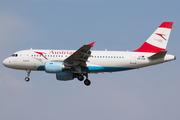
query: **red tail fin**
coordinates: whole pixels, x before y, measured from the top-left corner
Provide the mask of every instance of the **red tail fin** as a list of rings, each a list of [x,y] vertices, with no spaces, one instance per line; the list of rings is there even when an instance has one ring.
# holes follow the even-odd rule
[[[165,51],[166,49],[166,48],[168,41],[171,30],[173,23],[174,22],[163,22],[156,30],[147,40],[140,48],[134,51],[135,52],[145,52],[156,53],[160,51]]]

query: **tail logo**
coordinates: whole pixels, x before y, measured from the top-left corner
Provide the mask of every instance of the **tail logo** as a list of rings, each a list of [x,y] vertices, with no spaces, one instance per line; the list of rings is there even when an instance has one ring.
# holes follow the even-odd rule
[[[156,33],[154,34],[158,35],[163,38],[163,39],[167,41],[164,37],[166,35],[164,34]]]

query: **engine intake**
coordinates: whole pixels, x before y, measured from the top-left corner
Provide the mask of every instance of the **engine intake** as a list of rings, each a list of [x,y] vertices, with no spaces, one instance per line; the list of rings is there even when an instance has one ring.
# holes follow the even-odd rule
[[[63,70],[68,70],[72,68],[67,66],[66,66],[62,63],[64,62],[46,62],[45,65],[45,71],[48,73],[57,73],[65,71]]]

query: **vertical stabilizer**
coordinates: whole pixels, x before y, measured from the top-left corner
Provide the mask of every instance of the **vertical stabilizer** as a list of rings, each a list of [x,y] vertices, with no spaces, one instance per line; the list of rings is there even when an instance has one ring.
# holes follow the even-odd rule
[[[161,51],[165,51],[166,49],[166,48],[170,34],[173,23],[174,22],[163,22],[155,31],[147,40],[140,48],[134,51],[135,52],[145,52],[156,53]]]

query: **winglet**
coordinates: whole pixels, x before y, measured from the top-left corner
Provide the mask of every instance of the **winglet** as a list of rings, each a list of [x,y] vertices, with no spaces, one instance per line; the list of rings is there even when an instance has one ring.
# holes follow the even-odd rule
[[[95,42],[93,42],[89,44],[92,48]]]

